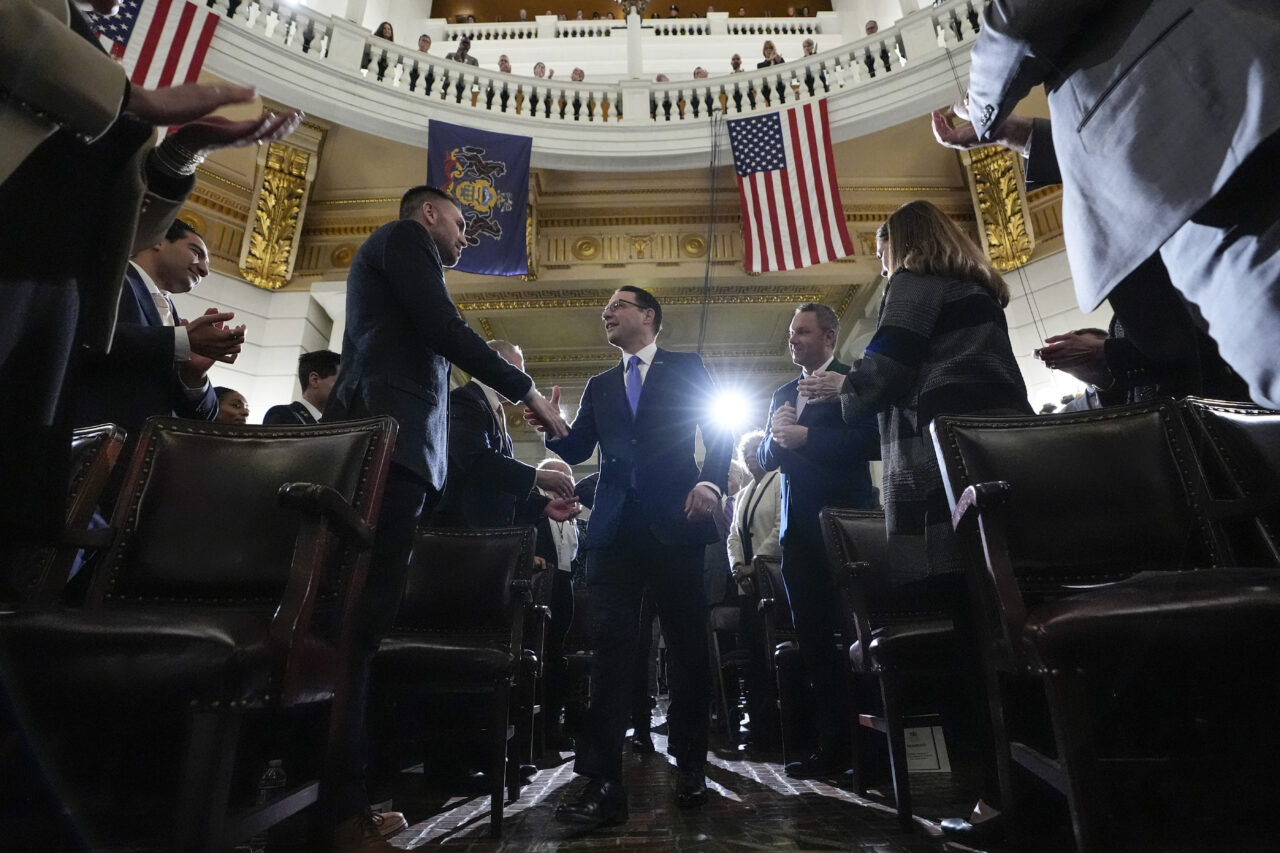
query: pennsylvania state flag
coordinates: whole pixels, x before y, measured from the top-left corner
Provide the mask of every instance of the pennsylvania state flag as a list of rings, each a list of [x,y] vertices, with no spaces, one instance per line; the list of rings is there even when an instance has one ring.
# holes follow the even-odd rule
[[[531,138],[466,128],[431,120],[428,135],[428,184],[439,188],[457,201],[465,217],[468,246],[455,269],[476,274],[511,276],[527,274],[526,217]]]

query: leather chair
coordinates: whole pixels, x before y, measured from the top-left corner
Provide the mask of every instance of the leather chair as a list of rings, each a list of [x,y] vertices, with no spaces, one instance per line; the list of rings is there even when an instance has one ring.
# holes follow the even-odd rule
[[[923,688],[947,682],[958,670],[954,625],[947,613],[935,612],[933,603],[906,601],[890,589],[885,519],[883,512],[833,507],[825,507],[820,515],[829,568],[839,601],[842,637],[853,639],[848,648],[850,688],[854,709],[854,787],[859,794],[866,794],[868,757],[859,747],[859,727],[869,728],[886,735],[899,824],[905,828],[912,826],[911,796],[907,766],[905,727],[940,725],[942,716],[934,711],[907,716],[911,695],[937,693]],[[868,680],[872,682],[880,702],[868,695]]]
[[[453,745],[480,733],[488,748],[483,768],[491,796],[490,828],[495,839],[501,835],[504,785],[513,801],[519,795],[518,760],[508,770],[509,709],[512,692],[521,668],[525,611],[529,600],[535,538],[533,526],[489,529],[420,529],[415,537],[404,597],[394,624],[373,658],[371,692],[397,696],[402,702],[426,708],[432,698],[480,696],[488,707],[481,722],[468,717],[449,724],[422,714],[426,736]]]
[[[776,684],[783,765],[796,760],[812,751],[817,742],[812,733],[812,716],[805,698],[806,688],[793,618],[786,592],[779,558],[757,557],[753,560],[754,574],[760,589],[760,612],[764,614],[764,628],[767,671]]]
[[[32,736],[56,756],[71,735],[78,750],[108,748],[116,730],[151,739],[143,752],[174,751],[167,776],[135,780],[113,765],[105,790],[138,790],[149,780],[170,801],[157,812],[172,818],[166,849],[221,851],[314,802],[319,784],[314,780],[298,782],[296,765],[288,789],[261,806],[250,805],[261,764],[247,768],[239,750],[242,723],[286,720],[299,709],[326,704],[336,693],[335,674],[342,640],[321,625],[320,613],[338,625],[343,591],[362,588],[376,514],[397,429],[392,418],[379,418],[338,424],[273,428],[225,425],[179,419],[150,419],[139,438],[112,521],[112,542],[89,587],[84,607],[18,614],[0,622],[0,643],[27,719],[41,721]],[[178,743],[166,744],[160,736],[171,725],[184,733]],[[164,827],[151,810],[139,832]],[[235,793],[231,783],[238,770],[248,784]],[[78,796],[65,804],[74,812],[82,810]]]
[[[5,565],[0,575],[0,612],[27,607],[46,607],[55,603],[67,581],[77,553],[83,548],[100,548],[108,541],[107,530],[89,530],[89,524],[125,442],[125,432],[112,423],[75,429],[72,434],[71,467],[66,516],[61,540],[55,546],[23,548],[0,556]]]
[[[743,648],[739,637],[742,618],[752,618],[737,605],[719,604],[709,608],[708,621],[708,639],[712,672],[712,685],[714,703],[713,714],[724,727],[729,742],[736,745],[739,739],[739,713],[742,680],[751,663],[749,649]],[[725,650],[728,644],[736,645],[733,649]]]
[[[1133,801],[1137,792],[1167,786],[1178,793],[1203,791],[1241,800],[1274,789],[1274,761],[1280,752],[1271,719],[1279,691],[1273,650],[1280,645],[1280,570],[1223,566],[1225,540],[1208,507],[1211,502],[1195,463],[1192,442],[1172,402],[1062,415],[1003,419],[939,417],[931,427],[984,638],[984,656],[1003,802],[1019,832],[1012,774],[1014,762],[1065,794],[1077,843],[1081,850],[1116,849],[1128,828],[1141,826],[1147,814],[1136,807],[1117,814],[1109,795]],[[1037,692],[1053,737],[1037,743],[1016,727]],[[1195,810],[1216,809],[1201,799]],[[1019,702],[1013,693],[1031,688]]]
[[[1280,566],[1280,412],[1246,404],[1189,397],[1179,403],[1197,443],[1197,455],[1215,501],[1209,506],[1226,509],[1216,513],[1223,526],[1236,564]]]

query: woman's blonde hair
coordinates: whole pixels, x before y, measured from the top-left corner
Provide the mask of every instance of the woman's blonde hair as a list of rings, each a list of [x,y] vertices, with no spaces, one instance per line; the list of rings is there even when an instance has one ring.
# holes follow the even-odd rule
[[[929,201],[917,200],[901,205],[877,231],[877,240],[887,248],[895,267],[890,274],[903,267],[918,273],[975,281],[990,291],[1002,307],[1007,306],[1010,296],[1008,286],[1000,274],[969,237],[944,213]]]

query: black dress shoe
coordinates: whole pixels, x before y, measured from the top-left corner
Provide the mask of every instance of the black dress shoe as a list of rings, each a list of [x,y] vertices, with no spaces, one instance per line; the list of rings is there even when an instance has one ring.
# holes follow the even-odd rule
[[[628,816],[628,809],[626,795],[619,781],[609,780],[591,780],[577,802],[570,804],[563,804],[556,808],[555,817],[558,822],[589,828],[593,828],[613,825],[625,822]]]
[[[631,736],[630,741],[632,751],[637,754],[652,754],[656,751],[654,743],[650,734]]]
[[[682,769],[677,770],[676,793],[676,804],[682,808],[690,808],[702,805],[707,800],[707,790],[704,771],[701,767],[697,769]]]
[[[835,777],[841,776],[848,767],[848,762],[821,752],[817,752],[800,761],[790,762],[785,765],[785,772],[788,777],[802,780]]]
[[[983,845],[987,846],[1003,842],[1005,835],[1005,821],[1002,815],[996,815],[985,820],[975,823],[959,818],[949,818],[941,821],[940,826],[946,839],[958,842],[968,846]]]

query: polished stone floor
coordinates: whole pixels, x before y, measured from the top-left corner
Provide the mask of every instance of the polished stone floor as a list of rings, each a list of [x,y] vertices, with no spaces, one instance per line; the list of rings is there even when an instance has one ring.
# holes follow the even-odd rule
[[[714,752],[706,770],[710,796],[704,807],[688,810],[677,809],[672,799],[673,765],[665,753],[665,737],[655,733],[656,754],[627,756],[624,784],[629,795],[630,819],[625,825],[583,834],[553,821],[556,804],[575,797],[585,782],[572,773],[572,755],[549,756],[518,800],[505,805],[503,840],[490,840],[488,798],[455,801],[443,812],[415,823],[415,796],[410,782],[393,802],[409,816],[412,826],[393,840],[405,850],[436,846],[482,851],[587,851],[604,850],[741,851],[764,850],[797,851],[855,850],[882,853],[933,853],[942,849],[935,820],[919,818],[913,832],[899,829],[889,798],[862,798],[845,789],[820,782],[802,782],[786,778],[776,756],[761,756],[723,749]],[[968,809],[955,802],[962,794],[952,789],[950,774],[918,774],[913,777],[921,812],[938,818]]]

